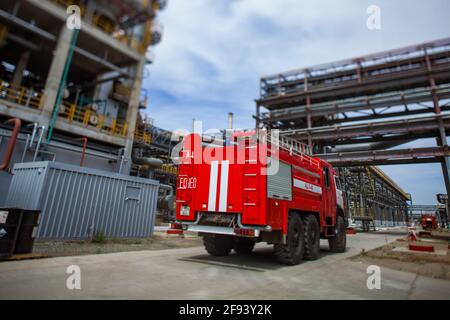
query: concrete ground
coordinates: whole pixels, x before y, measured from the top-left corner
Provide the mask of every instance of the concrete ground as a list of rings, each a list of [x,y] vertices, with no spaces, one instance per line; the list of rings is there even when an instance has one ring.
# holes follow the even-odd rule
[[[151,251],[129,252],[8,262],[0,262],[0,299],[337,299],[450,299],[450,281],[428,278],[409,273],[381,267],[381,290],[369,290],[366,285],[368,264],[352,261],[347,258],[361,252],[363,248],[367,251],[396,239],[399,235],[385,234],[358,234],[348,238],[348,251],[344,254],[334,254],[327,252],[327,243],[323,241],[321,258],[316,261],[306,261],[297,266],[290,267],[277,264],[273,259],[272,247],[264,244],[259,244],[252,255],[240,256],[233,254],[228,257],[214,258],[206,255],[203,247]],[[66,281],[69,276],[65,271],[69,265],[78,265],[81,270],[81,290],[70,290],[66,288]]]

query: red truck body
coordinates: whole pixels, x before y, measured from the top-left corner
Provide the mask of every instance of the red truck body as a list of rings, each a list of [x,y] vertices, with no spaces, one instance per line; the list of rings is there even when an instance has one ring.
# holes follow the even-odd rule
[[[186,137],[182,151],[177,188],[177,197],[176,218],[189,230],[198,232],[203,235],[219,234],[234,237],[249,237],[256,241],[285,244],[289,225],[289,214],[304,215],[313,215],[317,221],[321,238],[334,237],[337,216],[344,216],[345,209],[341,191],[336,188],[339,182],[331,165],[321,159],[308,156],[302,150],[303,146],[297,145],[295,150],[285,144],[279,149],[280,143],[260,142],[268,139],[256,138],[256,133],[234,133],[232,145],[215,147],[202,145],[202,139],[199,135],[193,134]]]
[[[438,226],[437,220],[435,215],[427,214],[422,214],[421,217],[421,225],[424,230],[435,230],[439,227]]]

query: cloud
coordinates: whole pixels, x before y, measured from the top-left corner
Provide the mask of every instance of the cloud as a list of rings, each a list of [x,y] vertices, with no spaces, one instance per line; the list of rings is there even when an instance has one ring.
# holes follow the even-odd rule
[[[338,1],[332,0],[310,1],[288,0],[170,0],[166,10],[160,13],[159,20],[164,26],[163,40],[155,49],[155,62],[149,68],[150,76],[145,79],[144,86],[150,93],[149,116],[155,119],[155,124],[166,129],[191,128],[192,118],[203,120],[205,128],[222,128],[226,126],[227,112],[234,112],[236,126],[242,128],[254,127],[253,115],[255,111],[254,101],[259,95],[259,78],[265,75],[386,50],[449,36],[450,22],[447,17],[450,10],[450,2],[446,0],[421,1],[417,0],[352,0]],[[382,30],[372,32],[366,28],[367,8],[371,3],[381,7]],[[441,181],[436,181],[436,185],[442,186]],[[392,173],[395,180],[395,169]]]

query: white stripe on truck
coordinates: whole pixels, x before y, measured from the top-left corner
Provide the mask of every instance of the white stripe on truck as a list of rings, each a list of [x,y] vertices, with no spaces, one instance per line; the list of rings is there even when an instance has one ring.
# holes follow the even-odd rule
[[[222,212],[226,212],[227,210],[227,204],[228,184],[229,162],[228,160],[221,162],[221,179],[220,183],[219,204],[219,211]]]
[[[322,194],[322,188],[320,187],[302,180],[294,178],[294,187],[304,190],[319,194]]]
[[[218,172],[218,161],[213,161],[211,162],[210,171],[210,181],[209,190],[208,207],[208,211],[215,211],[216,205],[217,184]]]

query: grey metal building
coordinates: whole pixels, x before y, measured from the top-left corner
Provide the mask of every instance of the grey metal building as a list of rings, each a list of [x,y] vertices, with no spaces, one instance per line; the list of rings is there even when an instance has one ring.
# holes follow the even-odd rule
[[[151,236],[154,224],[158,194],[158,181],[113,173],[109,173],[105,171],[53,162],[31,162],[16,164],[13,170],[13,177],[6,201],[6,207],[17,207],[41,211],[41,217],[36,236],[41,239],[88,239],[100,234],[109,237],[120,237],[129,238]]]

